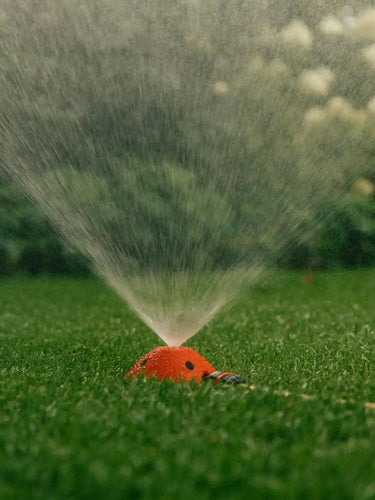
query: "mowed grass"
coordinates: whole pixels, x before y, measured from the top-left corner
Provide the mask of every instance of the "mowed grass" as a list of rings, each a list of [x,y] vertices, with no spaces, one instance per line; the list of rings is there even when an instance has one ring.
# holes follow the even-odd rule
[[[116,295],[99,281],[49,278],[3,280],[0,286],[0,499],[212,499],[297,498],[358,499],[375,498],[375,411],[362,404],[375,400],[375,270],[361,270],[352,272],[316,273],[312,283],[304,283],[300,273],[274,274],[189,342],[218,369],[242,373],[255,388],[189,384],[159,383],[153,380],[124,381],[124,374],[136,360],[161,342],[126,307]],[[314,399],[302,399],[301,394],[313,395]],[[291,391],[291,396],[282,396],[279,391]]]

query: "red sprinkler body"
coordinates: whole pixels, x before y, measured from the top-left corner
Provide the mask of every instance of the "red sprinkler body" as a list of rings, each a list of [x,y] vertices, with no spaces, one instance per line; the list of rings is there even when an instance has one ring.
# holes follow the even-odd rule
[[[216,371],[210,363],[191,348],[185,347],[172,347],[164,346],[153,349],[138,361],[126,374],[126,378],[131,379],[139,376],[143,376],[147,378],[154,377],[160,381],[167,380],[177,382],[189,382],[193,380],[200,383],[204,380],[213,380],[217,383],[221,382],[233,384],[245,383],[245,380],[241,377],[232,373]]]

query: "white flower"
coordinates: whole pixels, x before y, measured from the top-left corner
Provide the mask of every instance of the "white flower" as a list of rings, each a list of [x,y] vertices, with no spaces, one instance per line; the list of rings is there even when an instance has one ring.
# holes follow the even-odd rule
[[[213,94],[217,96],[221,96],[227,94],[229,91],[229,86],[227,82],[223,81],[216,81],[212,86],[212,90]]]
[[[327,118],[327,114],[326,112],[322,107],[318,106],[313,106],[305,111],[304,118],[304,123],[309,126],[321,125],[321,124],[325,122]]]
[[[334,79],[334,73],[328,68],[324,67],[320,67],[312,70],[304,70],[300,75],[298,81],[298,86],[301,91],[306,94],[324,96],[328,94],[331,85]]]
[[[368,116],[365,110],[361,109],[355,109],[350,102],[339,96],[335,96],[327,102],[326,108],[330,116],[334,118],[338,118],[341,120],[357,127],[361,127],[365,126],[368,122]]]
[[[362,49],[362,53],[365,59],[370,66],[374,69],[375,69],[375,44],[372,44]]]
[[[331,116],[338,117],[344,120],[351,120],[353,115],[354,109],[352,105],[341,96],[335,96],[330,99],[327,104],[326,107],[328,111]]]
[[[375,189],[374,184],[369,180],[363,177],[359,177],[354,183],[352,187],[352,190],[355,194],[364,198],[370,198],[374,195]]]
[[[354,109],[354,111],[352,115],[352,120],[351,120],[353,124],[359,127],[361,127],[365,126],[368,122],[368,116],[365,110],[361,109]]]
[[[371,113],[375,114],[375,96],[368,102],[367,107],[367,108]]]
[[[368,9],[359,14],[356,20],[355,24],[353,28],[353,32],[357,35],[363,38],[375,39],[375,10],[373,7],[372,9]]]
[[[290,24],[285,27],[281,32],[281,38],[283,42],[287,45],[295,46],[300,47],[307,49],[311,47],[313,43],[313,37],[311,32],[304,22],[297,20],[293,20]]]
[[[338,18],[332,15],[328,15],[323,19],[322,20],[320,24],[320,28],[321,32],[325,34],[330,36],[333,35],[339,35],[344,33],[345,32],[345,28]]]

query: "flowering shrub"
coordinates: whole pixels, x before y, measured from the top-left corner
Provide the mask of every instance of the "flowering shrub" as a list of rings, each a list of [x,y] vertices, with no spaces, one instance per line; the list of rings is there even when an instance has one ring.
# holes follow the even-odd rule
[[[167,42],[153,26],[151,16],[145,26],[134,25],[124,16],[112,29],[111,7],[120,4],[108,0],[99,47],[92,49],[89,13],[82,9],[77,14],[77,24],[66,26],[67,33],[58,32],[62,28],[46,8],[42,13],[37,3],[24,7],[37,20],[21,33],[11,50],[7,50],[7,16],[14,16],[12,2],[7,2],[0,16],[3,66],[2,78],[3,113],[15,118],[14,136],[19,126],[29,143],[35,144],[35,151],[20,152],[25,164],[36,165],[53,157],[52,174],[69,175],[70,164],[80,175],[74,178],[78,192],[67,189],[83,206],[106,200],[105,209],[98,217],[107,224],[113,213],[108,188],[99,175],[103,166],[109,170],[131,158],[143,187],[143,200],[134,201],[148,223],[136,225],[144,247],[144,259],[151,255],[154,222],[165,228],[168,215],[182,212],[185,230],[180,236],[194,242],[197,237],[191,221],[198,218],[201,232],[205,223],[223,222],[218,200],[224,192],[228,200],[227,230],[217,240],[213,259],[234,258],[239,249],[255,249],[259,253],[301,245],[307,246],[309,256],[322,264],[370,263],[370,249],[364,258],[341,258],[318,241],[328,242],[333,232],[324,230],[337,218],[337,226],[362,238],[372,238],[368,224],[352,226],[340,222],[360,218],[371,219],[371,212],[357,207],[372,207],[375,175],[375,60],[374,55],[375,11],[369,2],[357,2],[356,8],[341,8],[338,1],[333,13],[328,2],[318,2],[318,8],[304,1],[279,4],[269,1],[270,16],[258,6],[253,19],[221,16],[220,5],[214,17],[202,15],[202,25],[179,23],[178,11],[165,9],[163,21],[172,38]],[[49,227],[44,218],[27,208],[27,216],[21,215],[11,195],[5,193],[0,201],[2,210],[9,214],[0,221],[1,247],[4,270],[23,266],[33,271],[60,269],[69,271],[70,261],[60,246],[44,232]],[[215,191],[206,200],[205,210],[187,198],[188,191],[198,193],[210,182],[209,173],[213,173]],[[41,43],[42,53],[35,53],[27,38],[39,24],[42,15],[45,40],[57,46]],[[159,170],[155,176],[143,173],[143,166],[150,158]],[[26,93],[11,83],[20,81],[19,68],[26,82],[33,81]],[[181,194],[170,207],[166,202],[171,188]],[[27,220],[31,230],[20,236],[19,223]],[[67,53],[71,54],[73,69],[61,63]],[[89,165],[98,176],[90,180],[85,175]],[[50,186],[53,182],[40,167],[44,184]],[[184,241],[175,239],[175,248],[184,249]],[[157,176],[168,170],[167,184]],[[71,96],[75,91],[81,99],[72,104]],[[62,47],[58,45],[59,35],[66,42]],[[207,216],[202,222],[198,216],[199,211]],[[93,153],[100,144],[100,158]],[[131,187],[132,178],[130,174],[125,181]],[[348,203],[349,195],[360,201]],[[122,244],[129,250],[134,241]],[[81,136],[88,142],[82,148]],[[48,136],[47,149],[42,140]],[[235,38],[238,30],[243,36]]]

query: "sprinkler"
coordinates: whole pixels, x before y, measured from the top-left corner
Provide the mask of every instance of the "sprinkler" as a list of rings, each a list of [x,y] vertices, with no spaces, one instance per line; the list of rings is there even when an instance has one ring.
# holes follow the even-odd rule
[[[152,350],[140,359],[126,374],[126,378],[131,379],[139,376],[143,376],[147,378],[156,377],[159,381],[164,380],[173,381],[177,383],[182,381],[186,383],[194,380],[199,383],[203,381],[213,380],[215,384],[222,383],[235,385],[245,383],[245,379],[238,375],[228,372],[222,372],[215,370],[213,366],[193,349],[186,347],[174,347],[162,346]]]

